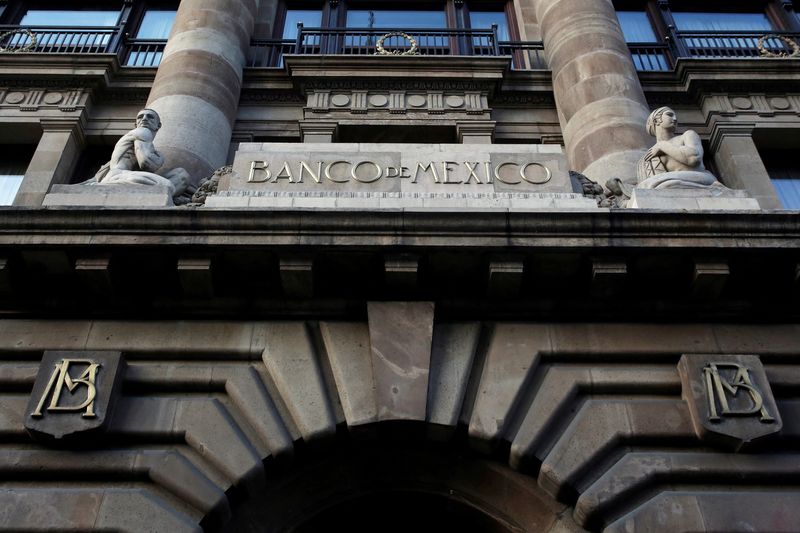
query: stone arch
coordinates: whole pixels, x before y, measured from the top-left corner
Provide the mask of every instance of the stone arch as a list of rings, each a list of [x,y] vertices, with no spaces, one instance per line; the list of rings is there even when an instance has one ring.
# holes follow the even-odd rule
[[[435,322],[431,304],[387,304],[370,308],[367,321],[219,322],[180,321],[166,322],[5,320],[1,349],[8,359],[0,378],[0,469],[6,481],[0,493],[0,509],[23,509],[19,502],[44,501],[36,510],[39,527],[82,528],[86,524],[137,532],[141,515],[170,532],[218,530],[230,521],[241,502],[258,501],[266,485],[288,465],[303,465],[305,450],[334,450],[343,442],[374,442],[385,451],[384,429],[400,425],[418,436],[410,441],[395,431],[393,436],[409,448],[445,443],[438,450],[469,452],[468,459],[520,472],[548,495],[547,505],[564,506],[559,526],[607,532],[703,530],[734,531],[744,530],[792,531],[800,519],[797,485],[800,472],[796,443],[800,434],[800,382],[795,369],[800,337],[795,325],[559,324],[504,322]],[[725,452],[696,437],[676,367],[682,353],[754,353],[761,356],[785,426],[772,445],[757,454]],[[25,409],[43,350],[121,350],[127,361],[123,392],[107,431],[69,451],[32,443],[23,426]],[[32,522],[20,511],[2,521],[5,528]],[[664,509],[681,509],[680,522]]]

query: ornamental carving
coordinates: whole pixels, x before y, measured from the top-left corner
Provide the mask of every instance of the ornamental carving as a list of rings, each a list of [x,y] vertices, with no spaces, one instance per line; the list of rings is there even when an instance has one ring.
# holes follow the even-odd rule
[[[779,432],[782,427],[782,421],[765,372],[759,357],[752,355],[693,355],[682,355],[678,368],[682,382],[683,396],[690,410],[695,431],[700,439],[738,450],[756,440]]]
[[[380,37],[376,44],[376,51],[375,55],[413,56],[414,55],[419,55],[419,49],[417,41],[409,34],[402,32],[390,32]],[[401,37],[410,43],[411,47],[407,50],[386,50],[385,45],[386,39],[390,39],[393,37]]]
[[[787,36],[781,35],[764,35],[759,38],[757,42],[757,48],[761,57],[772,58],[791,58],[800,57],[800,47],[795,40]],[[779,41],[786,45],[791,51],[783,51],[775,52],[766,46],[769,41],[775,41],[775,40]]]
[[[72,112],[83,106],[85,100],[83,91],[79,89],[63,90],[52,90],[41,88],[28,88],[22,89],[10,88],[8,89],[0,89],[0,107],[15,107],[22,111],[37,111],[41,108],[57,108],[64,112]]]

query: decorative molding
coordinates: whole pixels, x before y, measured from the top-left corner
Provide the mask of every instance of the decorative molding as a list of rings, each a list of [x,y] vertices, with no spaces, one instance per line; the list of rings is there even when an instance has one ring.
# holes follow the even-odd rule
[[[388,91],[359,89],[350,91],[340,90],[315,90],[308,93],[306,104],[307,110],[314,114],[336,114],[347,113],[353,115],[363,115],[372,113],[393,114],[422,113],[430,115],[441,115],[476,116],[482,119],[487,118],[490,111],[487,92],[481,91],[418,91],[392,90]]]
[[[62,91],[45,88],[22,88],[12,87],[0,88],[0,108],[15,107],[24,112],[35,112],[42,108],[57,108],[63,112],[73,112],[85,106],[87,93],[81,89],[71,89]]]

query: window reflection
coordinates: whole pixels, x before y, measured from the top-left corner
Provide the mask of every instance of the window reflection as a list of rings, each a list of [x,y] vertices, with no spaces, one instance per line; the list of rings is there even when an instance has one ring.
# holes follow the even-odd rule
[[[93,11],[69,10],[28,10],[21,20],[19,25],[26,26],[56,26],[79,27],[114,27],[118,22],[121,11],[105,11],[97,10]]]
[[[407,11],[391,10],[356,10],[348,9],[346,24],[348,28],[411,29],[446,29],[447,25],[444,11],[434,11],[412,10]]]
[[[285,18],[283,34],[283,39],[295,39],[297,35],[297,29],[298,23],[302,23],[304,27],[317,28],[321,26],[322,14],[320,10],[287,10]]]
[[[678,30],[689,31],[769,31],[773,29],[769,20],[764,13],[723,13],[701,12],[672,12]]]
[[[626,42],[633,43],[652,43],[659,42],[646,13],[642,11],[618,11],[617,14]]]
[[[144,16],[136,34],[136,39],[167,40],[171,31],[176,15],[176,10],[148,10]]]
[[[496,24],[498,28],[498,41],[511,41],[507,19],[504,11],[478,11],[470,10],[470,27],[473,29],[491,29],[492,25]]]

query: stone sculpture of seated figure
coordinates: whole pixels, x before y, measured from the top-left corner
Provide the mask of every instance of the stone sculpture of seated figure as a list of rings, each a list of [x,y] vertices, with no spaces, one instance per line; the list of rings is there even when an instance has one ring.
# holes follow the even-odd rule
[[[649,134],[656,137],[657,143],[650,148],[639,162],[637,175],[638,181],[636,188],[653,189],[692,189],[725,188],[703,165],[703,149],[701,141],[696,132],[689,130],[680,135],[676,135],[677,115],[670,107],[662,107],[652,112],[648,118],[646,127]]]
[[[161,126],[160,116],[153,110],[144,108],[136,115],[136,128],[123,135],[114,147],[110,161],[100,169],[94,179],[100,185],[144,185],[149,186],[160,185],[166,187],[173,198],[179,196],[187,189],[189,182],[189,174],[182,168],[176,168],[162,175],[154,173],[164,165],[164,158],[156,149],[153,143],[155,135]]]

